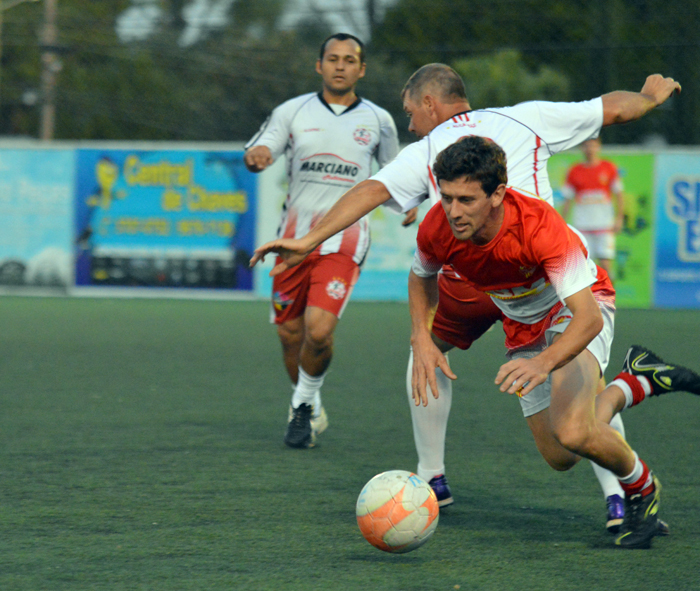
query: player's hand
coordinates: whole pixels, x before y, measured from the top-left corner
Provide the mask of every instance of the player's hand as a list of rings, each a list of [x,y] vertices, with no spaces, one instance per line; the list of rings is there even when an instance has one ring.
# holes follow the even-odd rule
[[[671,96],[675,93],[681,93],[681,85],[671,77],[664,77],[658,74],[648,76],[640,93],[649,96],[654,100],[657,106],[662,104]]]
[[[545,382],[549,374],[548,370],[537,356],[530,359],[522,358],[514,359],[501,366],[495,380],[496,385],[500,385],[500,391],[510,394],[515,394],[521,397],[525,396],[537,386]]]
[[[244,155],[244,162],[247,168],[252,172],[260,172],[272,164],[273,160],[269,147],[260,145],[261,146],[255,146],[247,150]]]
[[[454,380],[458,378],[452,371],[445,356],[432,341],[429,335],[421,339],[412,339],[413,359],[412,384],[412,396],[416,406],[428,404],[427,385],[432,393],[433,397],[437,399],[439,395],[435,371],[439,367],[449,379]]]
[[[406,227],[410,225],[415,222],[417,218],[418,208],[414,207],[406,212],[404,219],[402,222],[402,226]]]
[[[267,243],[257,248],[254,252],[249,264],[251,268],[260,261],[264,261],[266,254],[275,253],[283,260],[270,271],[270,276],[273,277],[292,267],[296,266],[302,262],[311,251],[301,239],[279,239]]]

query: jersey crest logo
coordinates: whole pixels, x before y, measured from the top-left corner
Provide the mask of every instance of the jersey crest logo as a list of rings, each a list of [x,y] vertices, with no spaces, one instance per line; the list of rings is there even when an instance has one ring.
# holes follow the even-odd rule
[[[347,292],[347,285],[343,279],[338,278],[334,278],[326,285],[326,294],[333,299],[338,300],[342,300],[345,296]]]
[[[353,138],[357,143],[361,145],[366,146],[371,142],[371,133],[367,129],[363,128],[357,128],[353,134]]]

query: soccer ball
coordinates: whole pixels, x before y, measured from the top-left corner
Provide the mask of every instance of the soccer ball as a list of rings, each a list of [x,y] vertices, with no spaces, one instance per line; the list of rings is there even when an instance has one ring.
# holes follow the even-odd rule
[[[361,532],[367,541],[383,551],[394,553],[403,553],[411,551],[423,545],[430,537],[437,527],[439,516],[439,507],[435,493],[427,482],[411,472],[400,470],[392,470],[375,475],[364,487],[357,500],[356,509],[357,521]]]

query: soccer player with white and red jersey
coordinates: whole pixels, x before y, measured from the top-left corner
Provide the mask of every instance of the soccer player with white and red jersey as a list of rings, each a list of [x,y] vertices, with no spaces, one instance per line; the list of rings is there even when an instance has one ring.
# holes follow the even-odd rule
[[[394,161],[378,175],[350,190],[310,233],[300,240],[279,240],[260,247],[251,261],[252,265],[267,252],[279,252],[284,260],[273,270],[273,274],[298,264],[316,245],[379,205],[387,202],[395,207],[409,207],[428,197],[434,202],[438,199],[437,188],[431,176],[431,166],[439,150],[464,135],[479,134],[498,139],[506,151],[511,184],[520,190],[551,201],[552,192],[548,180],[545,161],[554,151],[568,148],[598,132],[600,127],[635,120],[665,101],[673,92],[680,91],[680,85],[672,79],[650,75],[640,93],[617,91],[580,104],[539,102],[505,109],[472,110],[467,100],[463,82],[455,71],[443,64],[429,64],[414,72],[402,92],[404,109],[410,118],[409,130],[425,139],[404,149]],[[501,317],[501,312],[489,298],[445,268],[439,277],[440,298],[433,324],[433,339],[443,353],[454,347],[466,349]],[[444,475],[444,453],[447,424],[451,405],[453,372],[446,375],[438,368],[436,401],[428,407],[411,406],[414,436],[419,459],[417,472],[432,485],[442,506],[453,503],[452,495]],[[614,532],[621,522],[623,508],[620,489],[614,474],[593,465],[608,502],[608,528]],[[407,373],[407,392],[411,400],[412,353]],[[621,419],[615,417],[613,423],[624,436]]]
[[[416,253],[409,278],[409,305],[412,323],[411,342],[414,350],[413,395],[416,403],[428,404],[428,384],[436,392],[435,367],[450,371],[447,361],[432,339],[431,324],[438,300],[438,274],[446,263],[481,292],[487,293],[502,312],[509,360],[498,371],[495,381],[501,391],[519,395],[523,407],[538,410],[527,418],[539,452],[555,470],[569,470],[583,456],[616,474],[625,493],[625,517],[615,544],[625,548],[648,548],[659,531],[658,509],[661,487],[655,475],[608,423],[614,415],[652,396],[682,390],[700,394],[700,375],[688,369],[666,363],[639,345],[630,348],[621,373],[598,395],[598,383],[608,364],[613,336],[615,293],[607,274],[590,259],[583,240],[547,202],[533,199],[507,187],[506,154],[497,144],[485,138],[471,135],[451,144],[438,155],[432,170],[442,198],[428,213],[419,228]]]
[[[585,237],[592,257],[610,274],[612,270],[612,262],[615,257],[615,235],[622,230],[624,211],[623,187],[617,168],[614,163],[600,158],[601,143],[599,138],[593,138],[583,142],[581,147],[586,161],[575,165],[568,172],[565,183],[561,190],[563,196],[566,200],[562,208],[562,215],[566,220],[573,203],[573,216],[572,223]]]
[[[297,238],[307,234],[347,190],[370,176],[373,159],[383,166],[398,154],[398,139],[395,125],[389,113],[355,94],[356,83],[365,74],[364,47],[359,38],[346,34],[336,34],[323,41],[316,69],[323,79],[323,91],[293,98],[276,108],[257,134],[246,145],[245,162],[250,171],[257,172],[263,170],[284,153],[286,157],[289,188],[278,233],[279,238]],[[273,283],[273,316],[282,346],[285,366],[294,386],[285,443],[291,447],[304,448],[313,447],[317,435],[327,428],[328,420],[321,402],[320,389],[332,357],[333,333],[351,294],[370,244],[369,222],[367,217],[361,217],[346,229],[320,244],[302,265],[275,276]]]

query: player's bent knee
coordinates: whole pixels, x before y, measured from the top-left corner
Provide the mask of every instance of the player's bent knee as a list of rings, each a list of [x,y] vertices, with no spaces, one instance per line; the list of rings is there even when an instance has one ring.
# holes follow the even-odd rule
[[[315,350],[320,350],[332,347],[333,341],[333,330],[322,326],[317,326],[315,327],[307,327],[305,334],[305,339],[306,345]]]
[[[298,346],[302,341],[304,337],[303,326],[296,327],[285,324],[277,325],[277,332],[283,347],[288,348]]]
[[[564,425],[555,427],[554,432],[554,436],[564,449],[579,455],[587,449],[591,433],[591,430],[585,425],[575,422],[570,422]]]

